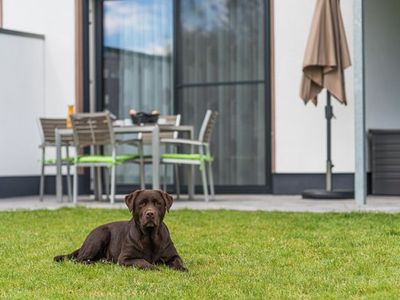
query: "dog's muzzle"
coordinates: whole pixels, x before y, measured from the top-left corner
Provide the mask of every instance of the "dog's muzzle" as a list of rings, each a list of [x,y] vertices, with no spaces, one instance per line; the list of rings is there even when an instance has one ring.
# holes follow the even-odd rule
[[[143,219],[144,227],[154,227],[158,225],[156,213],[152,210],[147,210],[144,214]]]

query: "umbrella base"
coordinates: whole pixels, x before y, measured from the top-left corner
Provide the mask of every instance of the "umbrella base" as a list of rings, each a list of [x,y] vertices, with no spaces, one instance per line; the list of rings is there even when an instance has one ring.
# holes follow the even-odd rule
[[[338,199],[336,200],[354,199],[354,191],[350,190],[335,190],[329,191],[321,189],[310,189],[308,190],[304,190],[302,194],[302,198],[304,199],[325,200],[331,200]]]

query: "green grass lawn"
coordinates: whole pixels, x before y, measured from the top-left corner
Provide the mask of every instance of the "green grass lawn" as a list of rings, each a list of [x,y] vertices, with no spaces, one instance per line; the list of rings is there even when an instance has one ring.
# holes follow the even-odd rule
[[[169,228],[175,245],[191,272],[187,273],[174,272],[163,266],[160,271],[143,271],[111,264],[81,265],[70,262],[56,263],[52,261],[53,256],[71,251],[79,247],[90,230],[103,223],[130,218],[128,210],[106,210],[77,208],[52,211],[0,212],[0,298],[42,299],[47,298],[127,298],[131,297],[146,298],[190,299],[219,298],[232,299],[255,298],[396,298],[400,297],[400,215],[384,214],[330,214],[215,211],[174,211],[167,215],[165,221]]]

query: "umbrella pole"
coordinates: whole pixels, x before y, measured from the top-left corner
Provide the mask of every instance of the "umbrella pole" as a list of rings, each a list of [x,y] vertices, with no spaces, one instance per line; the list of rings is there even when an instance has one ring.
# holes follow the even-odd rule
[[[325,116],[327,123],[327,157],[326,164],[325,185],[325,189],[308,189],[303,191],[302,196],[305,199],[317,199],[321,200],[325,199],[329,200],[334,199],[349,199],[354,198],[354,191],[350,190],[332,190],[332,169],[334,166],[331,159],[331,121],[334,116],[333,113],[333,108],[331,104],[331,95],[329,91],[327,91],[327,101],[325,109]]]
[[[327,192],[328,191],[332,191],[332,170],[333,166],[331,158],[331,120],[333,116],[333,109],[331,103],[331,95],[329,91],[327,89],[327,103],[325,109],[325,115],[327,122],[327,151],[326,172],[326,179],[325,184]]]

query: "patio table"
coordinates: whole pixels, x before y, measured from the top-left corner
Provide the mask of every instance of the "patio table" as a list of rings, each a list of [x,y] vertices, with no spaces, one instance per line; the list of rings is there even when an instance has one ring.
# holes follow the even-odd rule
[[[160,131],[170,131],[187,132],[191,140],[193,137],[193,126],[185,125],[174,126],[172,125],[147,125],[143,126],[133,125],[127,126],[119,126],[114,127],[114,133],[117,134],[146,133],[152,133],[152,155],[153,159],[152,166],[153,170],[152,183],[152,189],[160,189]],[[61,156],[62,158],[61,144],[62,138],[68,136],[73,136],[73,131],[71,127],[67,129],[55,129],[56,160],[56,197],[58,202],[62,202],[62,173]],[[191,167],[189,172],[188,181],[188,189],[189,199],[192,199],[194,195],[194,167]]]

